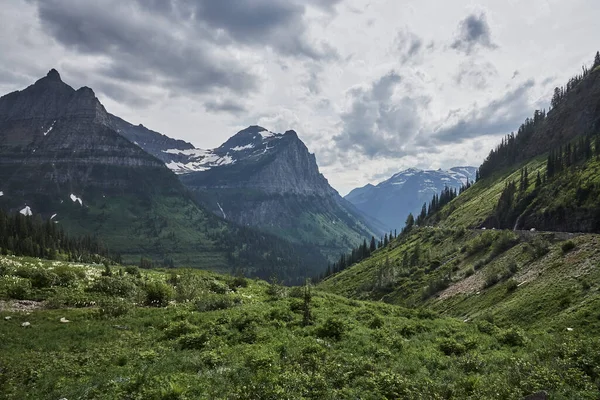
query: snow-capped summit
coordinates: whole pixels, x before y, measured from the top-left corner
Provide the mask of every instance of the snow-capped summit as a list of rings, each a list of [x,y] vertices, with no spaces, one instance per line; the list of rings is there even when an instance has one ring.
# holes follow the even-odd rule
[[[423,204],[430,201],[433,195],[440,192],[447,186],[451,188],[458,188],[470,181],[474,181],[477,168],[473,167],[455,167],[448,170],[423,170],[415,168],[410,168],[395,174],[390,178],[374,186],[370,184],[353,190],[345,198],[366,214],[381,221],[386,221],[389,229],[397,229],[402,228],[409,213],[418,214]]]
[[[278,146],[278,141],[286,136],[289,136],[292,131],[281,134],[272,132],[259,126],[250,126],[234,135],[219,147],[215,149],[195,149],[183,148],[165,149],[161,150],[160,158],[164,160],[166,165],[177,174],[186,174],[194,172],[201,172],[209,170],[215,167],[219,167],[238,163],[247,159],[257,160],[274,152]]]

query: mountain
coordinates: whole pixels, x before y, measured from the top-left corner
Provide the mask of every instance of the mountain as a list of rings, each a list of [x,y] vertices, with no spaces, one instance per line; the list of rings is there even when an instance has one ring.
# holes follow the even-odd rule
[[[550,111],[538,110],[520,126],[516,134],[507,135],[490,153],[480,168],[477,182],[440,208],[428,213],[421,227],[409,227],[385,247],[349,266],[337,264],[332,268],[334,274],[321,283],[322,289],[354,298],[373,299],[416,307],[425,306],[466,321],[487,321],[529,329],[598,335],[600,324],[591,321],[590,316],[599,317],[595,309],[600,303],[598,266],[600,262],[600,129],[600,54],[592,69],[583,68],[584,73],[571,79],[565,87],[556,89]]]
[[[365,216],[337,193],[319,171],[315,158],[299,138],[296,132],[274,133],[258,126],[251,126],[237,133],[216,149],[207,150],[190,148],[181,143],[172,148],[153,148],[143,144],[152,140],[135,139],[144,149],[162,159],[180,178],[184,185],[193,192],[197,200],[206,208],[222,218],[244,226],[256,227],[297,243],[309,243],[318,246],[323,254],[331,258],[338,256],[366,238],[382,234],[384,230],[382,224]],[[121,133],[134,141],[131,134],[122,128]],[[146,138],[157,137],[148,131]]]
[[[375,186],[370,184],[363,187],[352,190],[345,198],[363,213],[375,219],[386,222],[386,230],[399,229],[403,227],[409,212],[416,216],[421,212],[423,204],[430,202],[434,194],[438,194],[446,187],[457,190],[468,182],[474,182],[477,168],[473,167],[455,167],[448,170],[423,170],[411,168],[396,174]]]
[[[261,234],[224,221],[200,207],[164,162],[143,150],[139,145],[123,137],[117,130],[133,135],[143,132],[142,144],[152,148],[168,145],[188,147],[184,142],[176,141],[141,127],[135,127],[108,113],[90,88],[85,87],[75,90],[63,82],[57,70],[51,70],[46,76],[24,90],[10,93],[0,99],[0,208],[51,219],[63,226],[69,233],[97,235],[105,242],[110,251],[121,254],[126,262],[138,262],[141,257],[150,257],[155,261],[227,271],[235,269],[266,277],[273,275],[288,278],[306,276],[312,268],[323,268],[325,261],[312,247],[294,245],[267,234]]]

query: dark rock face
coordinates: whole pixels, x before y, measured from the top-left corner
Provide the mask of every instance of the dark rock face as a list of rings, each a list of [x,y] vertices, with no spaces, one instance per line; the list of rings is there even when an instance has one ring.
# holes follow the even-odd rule
[[[180,170],[180,180],[196,194],[197,199],[215,214],[239,224],[257,227],[277,234],[293,241],[320,244],[325,254],[338,256],[340,252],[345,251],[366,237],[377,236],[383,232],[381,225],[363,215],[337,193],[319,171],[315,158],[293,130],[282,134],[276,134],[257,126],[252,126],[237,133],[218,148],[207,152],[199,162],[204,164],[189,163],[189,170]],[[202,160],[218,160],[209,162]]]
[[[456,167],[446,171],[441,170],[433,171],[425,171],[412,168],[396,174],[389,179],[376,186],[369,184],[361,188],[354,189],[345,198],[363,213],[381,221],[385,221],[387,230],[394,229],[401,229],[404,225],[408,214],[413,213],[416,217],[420,212],[423,204],[430,202],[434,194],[439,194],[446,186],[457,190],[468,181],[474,182],[477,168],[473,167]]]
[[[73,187],[81,188],[95,185],[105,188],[112,187],[124,187],[129,183],[126,175],[113,173],[103,179],[99,169],[110,167],[165,169],[161,162],[117,134],[107,126],[109,115],[90,88],[85,87],[75,90],[61,81],[59,73],[52,69],[48,75],[24,90],[0,98],[0,174],[3,187],[15,196],[18,192],[27,197],[23,182],[37,182],[36,192],[49,194],[61,190],[69,191]],[[65,183],[69,188],[59,189]]]
[[[172,161],[173,156],[163,151],[170,149],[186,150],[193,149],[193,145],[182,140],[177,140],[146,128],[142,125],[134,125],[116,116],[109,114],[106,124],[107,125],[134,144],[140,147],[148,153],[156,157],[165,163]]]

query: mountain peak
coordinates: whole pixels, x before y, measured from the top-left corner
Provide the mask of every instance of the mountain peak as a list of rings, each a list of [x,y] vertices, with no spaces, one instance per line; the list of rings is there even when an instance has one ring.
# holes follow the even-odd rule
[[[61,77],[59,73],[56,69],[53,68],[47,73],[46,78],[51,81],[62,82]]]

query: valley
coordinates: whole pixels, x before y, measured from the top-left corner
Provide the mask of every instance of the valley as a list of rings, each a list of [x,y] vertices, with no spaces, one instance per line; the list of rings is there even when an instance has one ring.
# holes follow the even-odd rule
[[[597,29],[594,4],[499,4],[428,5],[329,1],[245,1],[93,2],[14,0],[1,14],[0,96],[0,399],[108,400],[277,399],[555,400],[600,398],[600,51],[590,64],[588,53]],[[584,63],[569,79],[564,72]]]

